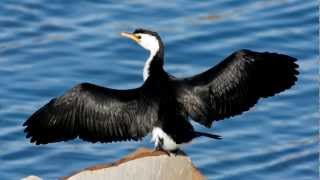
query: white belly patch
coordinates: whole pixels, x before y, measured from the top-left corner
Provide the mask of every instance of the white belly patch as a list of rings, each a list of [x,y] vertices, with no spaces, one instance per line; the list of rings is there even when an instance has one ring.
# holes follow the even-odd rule
[[[160,142],[160,139],[162,139],[163,143],[162,147],[164,150],[168,150],[170,151],[178,149],[180,146],[180,144],[178,144],[167,134],[160,128],[158,127],[154,127],[152,131],[152,137],[151,141],[155,143],[155,147],[157,147]]]

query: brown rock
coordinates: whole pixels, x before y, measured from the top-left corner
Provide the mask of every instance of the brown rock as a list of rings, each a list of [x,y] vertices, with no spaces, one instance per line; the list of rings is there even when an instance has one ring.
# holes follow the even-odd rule
[[[62,178],[69,180],[86,180],[95,179],[128,180],[194,180],[202,180],[206,178],[193,166],[191,160],[187,156],[181,155],[173,155],[169,156],[165,153],[160,151],[155,151],[148,149],[144,148],[140,148],[122,159],[112,163],[108,164],[103,164],[90,167],[73,174],[74,175]]]

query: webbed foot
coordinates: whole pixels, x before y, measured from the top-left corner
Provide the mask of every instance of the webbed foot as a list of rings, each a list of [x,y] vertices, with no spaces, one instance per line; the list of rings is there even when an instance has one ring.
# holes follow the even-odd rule
[[[171,155],[170,151],[168,151],[164,149],[160,146],[157,146],[154,151],[155,152],[156,151],[160,151],[165,153],[166,155],[171,156]]]
[[[182,156],[186,156],[186,153],[180,149],[175,149],[177,150],[169,151],[176,156],[181,155]]]

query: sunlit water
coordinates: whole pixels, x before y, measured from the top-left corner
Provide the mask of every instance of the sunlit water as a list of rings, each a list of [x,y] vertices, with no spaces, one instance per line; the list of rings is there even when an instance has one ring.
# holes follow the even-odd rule
[[[41,146],[30,144],[24,135],[22,124],[27,117],[53,97],[60,95],[76,84],[85,81],[120,89],[132,88],[142,84],[142,70],[147,54],[144,50],[128,40],[119,36],[120,31],[132,31],[138,27],[150,28],[160,33],[165,43],[166,70],[175,76],[182,77],[198,73],[212,66],[237,49],[246,48],[258,51],[272,51],[288,54],[299,59],[300,71],[299,80],[293,88],[275,97],[262,100],[249,112],[231,119],[215,123],[210,130],[195,124],[196,128],[205,131],[217,133],[223,136],[223,140],[217,141],[200,138],[184,148],[200,171],[210,179],[267,179],[291,179],[316,180],[318,173],[318,117],[317,109],[318,97],[317,67],[318,51],[318,15],[317,1],[288,0],[204,1],[129,1],[65,1],[33,0],[25,1],[3,0],[0,6],[0,162],[0,179],[17,179],[34,173],[46,179],[54,179],[91,165],[113,161],[141,146],[153,147],[148,137],[142,142],[133,142],[105,144],[92,144],[78,140]]]

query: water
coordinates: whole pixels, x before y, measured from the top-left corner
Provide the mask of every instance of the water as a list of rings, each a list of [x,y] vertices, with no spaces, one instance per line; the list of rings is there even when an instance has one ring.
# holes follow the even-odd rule
[[[119,36],[120,31],[132,31],[138,27],[150,28],[159,32],[165,43],[166,70],[172,74],[181,77],[198,73],[212,66],[237,49],[246,48],[258,51],[274,51],[291,55],[299,59],[300,70],[299,81],[293,88],[275,97],[260,101],[251,111],[231,119],[215,123],[212,129],[207,129],[195,124],[197,129],[222,135],[224,139],[220,141],[214,141],[203,138],[198,139],[184,148],[195,164],[209,179],[225,180],[230,179],[317,179],[318,171],[318,93],[317,70],[318,48],[318,10],[316,1],[287,0],[205,1],[164,1],[158,2],[145,0],[141,1],[104,1],[100,0],[90,1],[60,1],[38,0],[20,1],[1,1],[0,14],[0,138],[1,145],[0,156],[0,179],[17,179],[34,173],[46,179],[54,179],[91,165],[113,161],[141,146],[153,147],[148,138],[141,142],[102,144],[92,144],[78,140],[41,146],[30,144],[24,136],[22,124],[28,116],[52,98],[61,94],[76,84],[86,81],[114,88],[124,89],[139,86],[142,82],[142,70],[147,54],[144,50],[126,39]]]

